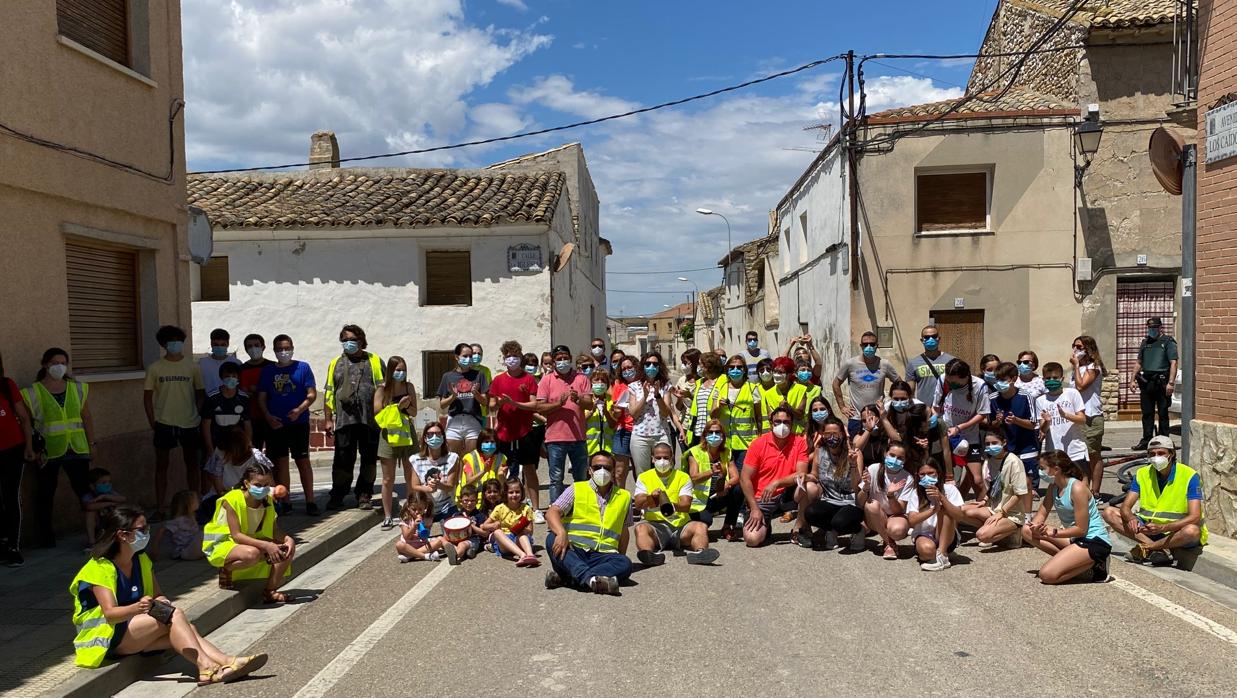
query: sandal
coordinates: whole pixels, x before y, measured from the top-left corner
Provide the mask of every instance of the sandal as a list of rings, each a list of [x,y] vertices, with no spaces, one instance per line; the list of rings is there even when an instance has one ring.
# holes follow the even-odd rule
[[[781,517],[781,522],[785,523],[789,523],[795,519],[795,513],[787,511],[783,513]]]
[[[264,589],[262,596],[263,603],[288,603],[291,599],[291,597],[284,593],[273,589]]]
[[[216,683],[215,677],[222,667],[215,667],[199,671],[197,683],[198,686],[207,686]]]
[[[221,567],[218,574],[218,585],[220,589],[229,590],[235,590],[235,587],[233,583],[231,570]]]
[[[210,683],[229,683],[244,677],[265,665],[268,659],[268,654],[263,653],[245,657],[238,657],[232,662],[214,670]]]

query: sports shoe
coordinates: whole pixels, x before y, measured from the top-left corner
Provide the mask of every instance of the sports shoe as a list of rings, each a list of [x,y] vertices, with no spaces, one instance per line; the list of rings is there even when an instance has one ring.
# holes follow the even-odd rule
[[[359,497],[357,501],[357,508],[361,510],[373,510],[373,505],[371,497]]]
[[[442,551],[443,552],[450,565],[459,565],[460,561],[458,557],[458,552],[454,544],[448,542],[443,546]]]
[[[559,588],[564,585],[561,576],[553,569],[548,569],[545,575],[544,584],[546,589],[554,589]]]
[[[994,548],[997,544],[994,542],[979,542],[977,545],[978,549],[984,550]]]
[[[736,527],[741,530],[745,524],[746,520],[746,512],[740,511],[737,517],[736,523]]]
[[[600,594],[619,595],[619,584],[616,577],[608,576],[593,576],[589,582],[589,587],[595,593]]]
[[[433,551],[428,557],[428,561],[439,561],[445,558],[440,551]]]
[[[310,516],[317,516],[320,512],[318,507],[315,502],[308,502],[305,506],[306,514]]]
[[[1125,554],[1126,560],[1132,563],[1141,564],[1147,562],[1148,558],[1147,554],[1142,545],[1136,545]]]
[[[866,538],[861,532],[857,532],[850,535],[848,550],[851,552],[862,552],[866,550]]]
[[[412,561],[412,558],[401,554],[397,554],[397,558],[400,563],[407,563]]]
[[[12,547],[7,550],[5,556],[5,564],[7,567],[14,568],[22,567],[24,564],[24,558],[17,547]]]
[[[704,565],[713,563],[719,558],[720,554],[716,549],[708,548],[700,551],[689,551],[686,555],[688,564],[695,565]]]
[[[546,520],[544,515],[542,511],[538,509],[534,510],[534,515],[533,520],[534,524],[545,524]]]
[[[395,525],[395,521],[392,517],[388,517],[383,519],[381,526],[381,530],[391,530]]]
[[[1151,565],[1157,567],[1163,567],[1170,566],[1174,563],[1171,557],[1165,550],[1155,550],[1148,553],[1147,558]]]
[[[793,533],[791,537],[792,542],[802,548],[811,549],[813,546],[811,534],[801,530]]]
[[[838,547],[838,540],[836,532],[832,530],[827,530],[825,533],[825,540],[823,549],[827,551],[833,550]]]
[[[663,553],[646,550],[641,550],[637,552],[637,557],[640,562],[647,566],[658,566],[664,564],[665,560],[665,556]]]
[[[951,567],[951,563],[946,555],[938,554],[935,561],[930,563],[922,563],[920,566],[922,571],[941,571]]]

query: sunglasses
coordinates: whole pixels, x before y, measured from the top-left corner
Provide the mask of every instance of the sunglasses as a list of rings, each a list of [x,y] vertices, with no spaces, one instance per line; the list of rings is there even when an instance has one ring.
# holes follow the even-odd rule
[[[658,367],[660,364],[657,362],[646,362],[642,365],[645,367]]]
[[[596,464],[591,467],[595,470],[603,470],[613,472],[615,468],[611,465],[602,465]]]
[[[773,426],[774,425],[791,425],[792,423],[791,421],[785,420],[776,420],[772,421]]]
[[[876,342],[863,342],[859,345],[862,347],[876,347],[878,346]]]
[[[940,337],[937,335],[921,335],[921,340],[936,339]]]
[[[713,430],[711,430],[706,432],[706,434],[711,434],[722,435],[722,431]]]

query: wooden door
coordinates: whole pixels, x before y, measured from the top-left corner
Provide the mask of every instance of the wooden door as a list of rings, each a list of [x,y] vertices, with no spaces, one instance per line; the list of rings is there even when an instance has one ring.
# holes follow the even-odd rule
[[[971,367],[972,371],[978,374],[980,370],[978,363],[984,353],[984,310],[941,310],[930,313],[941,336],[941,350],[967,362]]]

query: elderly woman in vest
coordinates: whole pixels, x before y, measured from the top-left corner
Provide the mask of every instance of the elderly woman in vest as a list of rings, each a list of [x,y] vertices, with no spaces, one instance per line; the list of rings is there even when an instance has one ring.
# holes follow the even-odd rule
[[[123,505],[105,510],[100,517],[102,531],[89,559],[74,578],[68,590],[74,601],[73,621],[77,629],[74,645],[77,666],[97,669],[103,661],[143,652],[173,649],[198,668],[198,685],[228,682],[241,678],[264,665],[268,659],[265,654],[243,657],[228,656],[200,635],[181,610],[173,608],[154,577],[151,562],[144,550],[149,539],[148,521],[137,506]]]
[[[266,579],[266,586],[263,592],[263,603],[285,603],[290,598],[276,589],[289,571],[295,552],[295,541],[276,527],[277,516],[272,495],[273,476],[271,468],[259,462],[252,461],[246,465],[240,484],[217,499],[215,514],[203,528],[203,550],[212,565],[219,568],[219,587],[232,590],[234,580]]]
[[[88,403],[89,386],[74,379],[69,372],[69,355],[64,349],[53,347],[44,352],[35,383],[22,391],[22,396],[31,414],[33,429],[44,439],[43,455],[46,459],[45,465],[37,469],[35,515],[37,545],[41,547],[55,547],[53,512],[60,469],[64,470],[78,499],[90,493],[89,472],[93,439],[93,425]]]

